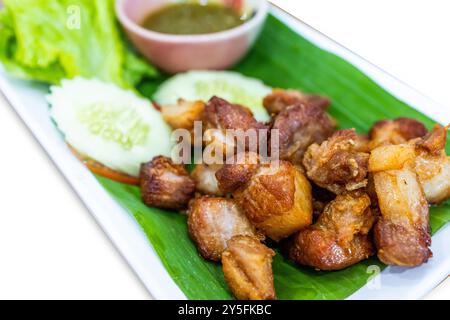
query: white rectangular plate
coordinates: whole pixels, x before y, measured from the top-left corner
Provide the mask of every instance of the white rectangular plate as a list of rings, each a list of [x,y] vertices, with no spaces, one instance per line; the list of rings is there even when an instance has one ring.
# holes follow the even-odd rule
[[[45,100],[46,87],[10,78],[0,67],[0,88],[9,102],[25,123],[85,204],[91,213],[155,299],[187,299],[183,293],[169,276],[145,235],[132,216],[116,203],[90,173],[71,153],[50,119],[48,106]],[[389,267],[376,276],[373,281],[353,294],[349,299],[417,299],[425,295],[449,274],[450,266],[450,252],[447,247],[450,236],[450,229],[448,225],[433,236],[432,250],[435,255],[428,263],[420,267],[411,269]],[[392,94],[438,122],[450,122],[450,110],[437,104],[333,41],[304,23],[272,6],[271,12],[296,32],[317,45],[343,58],[357,67]]]

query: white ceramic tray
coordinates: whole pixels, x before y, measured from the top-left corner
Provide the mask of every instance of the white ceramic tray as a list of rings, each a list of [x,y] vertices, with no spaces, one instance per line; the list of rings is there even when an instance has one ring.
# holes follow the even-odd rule
[[[45,88],[33,84],[8,77],[0,67],[0,89],[13,107],[51,158],[108,236],[155,299],[187,299],[183,293],[169,276],[145,235],[132,217],[116,203],[83,165],[73,156],[50,120],[47,103],[44,98]],[[448,276],[450,269],[450,251],[448,245],[450,238],[450,228],[448,224],[433,236],[432,250],[435,255],[426,265],[412,269],[390,267],[381,272],[374,281],[379,285],[367,285],[348,298],[353,299],[412,299],[421,298]],[[271,12],[300,35],[319,46],[338,55],[356,66],[392,94],[438,122],[450,122],[450,110],[431,101],[396,79],[333,41],[304,23],[272,6]]]

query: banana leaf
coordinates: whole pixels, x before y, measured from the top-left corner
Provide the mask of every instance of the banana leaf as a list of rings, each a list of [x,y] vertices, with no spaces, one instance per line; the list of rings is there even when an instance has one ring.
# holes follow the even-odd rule
[[[434,122],[391,95],[356,68],[339,57],[323,50],[295,33],[274,17],[269,16],[260,38],[248,56],[234,68],[242,74],[261,79],[267,84],[274,87],[299,89],[303,91],[324,94],[332,99],[330,112],[338,121],[341,128],[355,128],[362,133],[367,131],[375,121],[387,118],[394,118],[402,116],[412,117],[424,122],[430,129]],[[141,202],[139,188],[121,184],[98,176],[99,181],[124,208],[136,218],[172,278],[189,299],[233,299],[224,280],[220,265],[206,261],[200,257],[187,232],[186,217],[177,213],[147,207]],[[366,284],[372,274],[367,267],[375,265],[381,268],[385,267],[375,257],[343,270],[331,272],[319,272],[309,268],[298,267],[289,262],[277,251],[273,264],[275,286],[279,299],[344,299]],[[431,226],[434,233],[450,220],[450,202],[431,209]],[[159,83],[154,81],[144,83],[138,88],[150,98]],[[449,144],[446,151],[450,151]]]

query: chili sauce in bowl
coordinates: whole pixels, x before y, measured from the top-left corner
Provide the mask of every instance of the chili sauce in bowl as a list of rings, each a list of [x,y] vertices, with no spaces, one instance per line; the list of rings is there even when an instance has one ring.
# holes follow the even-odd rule
[[[147,29],[152,31],[169,34],[184,35],[190,35],[214,33],[231,29],[240,25],[246,21],[246,17],[240,15],[237,11],[230,7],[218,4],[210,4],[188,3],[181,3],[169,4],[156,11],[150,13],[143,21],[142,26]]]
[[[212,69],[217,70],[229,68],[238,62],[248,51],[253,45],[263,26],[269,10],[268,0],[176,0],[116,0],[116,14],[130,40],[142,55],[148,58],[150,62],[170,74],[192,70]]]

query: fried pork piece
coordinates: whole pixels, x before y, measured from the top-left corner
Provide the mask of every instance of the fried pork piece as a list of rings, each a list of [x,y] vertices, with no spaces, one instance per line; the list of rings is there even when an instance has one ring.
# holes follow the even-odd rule
[[[200,101],[187,101],[179,98],[176,104],[166,105],[161,106],[161,110],[163,119],[174,129],[183,129],[192,130],[194,126],[194,121],[201,121],[205,107],[204,102]]]
[[[216,173],[220,188],[226,186],[226,191],[231,192],[236,202],[253,224],[266,235],[276,241],[280,240],[309,225],[312,221],[312,205],[311,186],[303,174],[289,162],[282,160],[278,163],[265,163],[257,165],[239,164],[227,164]]]
[[[384,145],[372,150],[369,162],[369,171],[375,172],[386,170],[393,170],[402,169],[406,162],[412,167],[418,175],[419,181],[424,191],[426,199],[430,203],[437,204],[450,198],[450,157],[445,154],[445,146],[448,127],[443,127],[438,125],[434,127],[433,131],[426,135],[425,137],[411,140],[406,144],[392,145]]]
[[[389,144],[401,144],[405,143],[409,140],[425,136],[427,133],[427,129],[422,123],[415,119],[402,117],[394,120],[381,120],[374,124],[369,133],[370,144],[370,148],[373,149],[379,146]]]
[[[216,164],[211,165],[203,164],[198,164],[191,173],[191,176],[195,182],[196,186],[196,190],[201,193],[207,195],[222,196],[226,194],[219,189],[217,180],[215,175],[218,170],[223,166]]]
[[[323,96],[310,94],[306,94],[299,91],[293,90],[274,89],[272,92],[263,99],[263,104],[269,114],[274,115],[278,114],[284,109],[289,106],[296,104],[305,104],[325,110],[330,104],[330,100]]]
[[[262,244],[255,237],[243,236],[235,236],[229,241],[227,250],[223,253],[222,258],[223,270],[225,279],[236,298],[240,300],[271,300],[276,298],[273,280],[272,263],[272,259],[275,254],[274,251]]]
[[[315,224],[301,231],[288,241],[287,245],[287,249],[289,257],[298,264],[310,266],[322,270],[338,270],[342,269],[366,259],[374,253],[374,249],[370,238],[368,234],[375,220],[375,216],[370,208],[370,200],[367,194],[359,191],[352,192],[339,195],[334,200],[327,205]]]
[[[369,154],[358,150],[358,137],[354,129],[342,130],[338,131],[320,145],[314,144],[309,147],[304,157],[303,162],[308,178],[321,187],[325,188],[337,194],[362,188],[367,185],[367,174]]]
[[[302,160],[305,152],[310,145],[314,143],[320,143],[332,135],[335,130],[336,123],[323,109],[317,106],[301,103],[286,107],[273,119],[272,129],[279,130],[279,155],[280,159],[287,160],[297,165],[302,166]]]
[[[415,160],[416,156],[415,147],[413,144],[401,144],[399,145],[384,145],[372,150],[369,160],[369,171],[372,172],[400,169],[404,167],[405,163],[409,163],[413,164]]]
[[[190,202],[188,212],[188,227],[190,236],[196,244],[201,255],[206,259],[216,261],[220,261],[223,252],[227,247],[227,243],[233,236],[240,235],[252,236],[263,241],[264,236],[258,232],[251,224],[232,199],[204,196],[195,199]]]
[[[151,161],[141,165],[140,178],[141,194],[143,201],[146,205],[151,206],[169,209],[180,210],[186,208],[189,201],[194,195],[195,189],[195,183],[190,177],[183,165],[174,164],[170,158],[162,156],[157,156]]]
[[[369,167],[373,174],[374,184],[381,216],[374,228],[374,235],[379,259],[387,264],[411,267],[420,265],[428,260],[432,254],[429,248],[431,242],[429,222],[429,211],[424,192],[414,169],[415,163],[415,155],[409,148],[414,149],[414,145],[390,145],[380,147],[372,151]],[[407,156],[398,156],[403,154]]]
[[[378,172],[374,174],[374,179],[379,205],[381,216],[374,229],[375,240],[378,251],[378,256],[381,261],[387,264],[411,267],[420,265],[428,260],[432,255],[429,247],[431,243],[429,220],[429,212],[428,205],[418,180],[415,172],[406,166],[399,170],[391,170]]]
[[[251,179],[258,169],[260,165],[260,157],[257,153],[251,152],[240,153],[235,159],[236,160],[234,163],[222,165],[224,166],[216,172],[216,176],[218,183],[219,188],[222,192],[227,193],[231,193],[235,191],[247,183]]]
[[[203,120],[205,133],[204,134],[207,146],[216,150],[220,150],[225,158],[236,153],[236,143],[234,138],[226,135],[226,130],[230,130],[235,133],[239,130],[242,132],[246,132],[252,129],[254,130],[255,144],[257,143],[260,131],[263,130],[265,134],[269,128],[265,125],[258,122],[253,116],[252,112],[247,108],[243,106],[235,104],[232,104],[225,100],[217,97],[212,97],[206,105]],[[241,147],[244,149],[249,149],[247,144]]]
[[[428,135],[422,139],[417,140],[416,145],[416,150],[417,156],[415,162],[415,169],[418,175],[419,180],[423,188],[427,201],[434,204],[441,203],[450,197],[450,157],[446,155],[445,148],[448,127],[443,127],[437,124]]]

